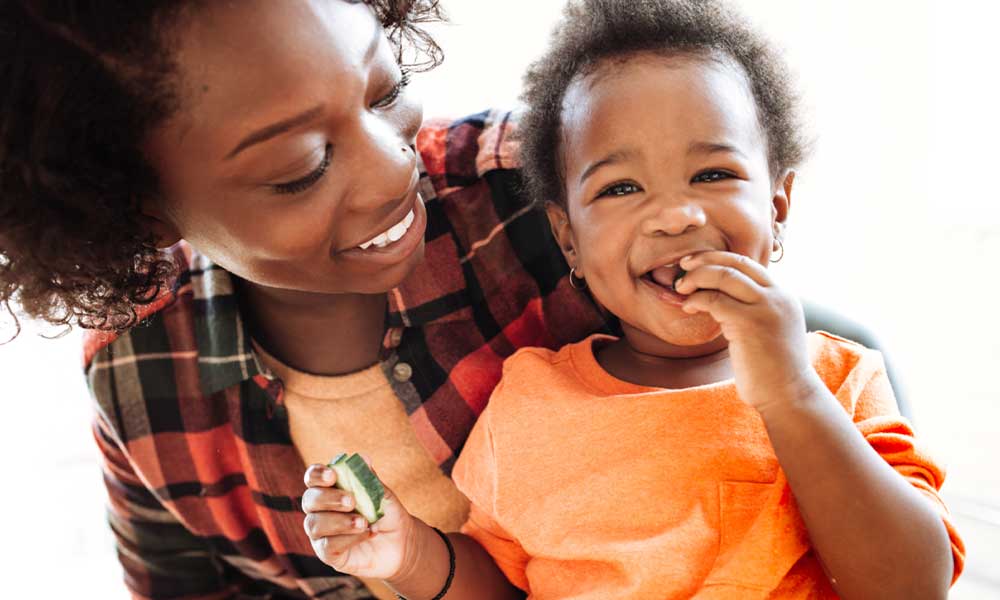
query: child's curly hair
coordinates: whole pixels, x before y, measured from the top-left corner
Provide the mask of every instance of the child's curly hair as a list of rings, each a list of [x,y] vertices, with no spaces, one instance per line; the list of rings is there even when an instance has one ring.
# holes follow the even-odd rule
[[[555,29],[548,52],[528,69],[522,99],[527,109],[520,126],[522,164],[529,191],[537,204],[551,201],[566,206],[561,147],[561,117],[565,93],[574,80],[592,73],[609,60],[621,59],[637,53],[729,60],[740,66],[747,76],[768,146],[769,166],[773,177],[784,169],[797,166],[805,157],[807,142],[799,125],[798,101],[790,76],[781,57],[737,12],[720,0],[571,0],[565,8],[562,21]]]
[[[141,224],[140,201],[158,195],[158,178],[139,148],[149,131],[179,109],[168,33],[177,18],[194,12],[204,0],[101,0],[3,0],[0,4],[0,198],[0,309],[15,317],[10,304],[16,302],[27,316],[58,324],[120,331],[136,324],[136,306],[152,301],[175,277],[177,266],[155,247],[153,239]],[[415,49],[416,59],[404,67],[419,70],[435,67],[442,59],[441,50],[418,25],[443,19],[437,0],[348,0],[370,5],[395,45],[401,63],[404,47]]]

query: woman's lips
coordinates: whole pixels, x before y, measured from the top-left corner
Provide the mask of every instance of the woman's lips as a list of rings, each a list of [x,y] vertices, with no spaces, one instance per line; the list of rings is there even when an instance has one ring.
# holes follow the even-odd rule
[[[365,249],[357,246],[342,251],[335,254],[336,258],[357,262],[363,262],[371,264],[392,265],[404,260],[414,253],[423,241],[426,228],[426,212],[419,194],[414,194],[414,200],[411,210],[413,214],[412,222],[400,238],[381,247],[371,245]]]

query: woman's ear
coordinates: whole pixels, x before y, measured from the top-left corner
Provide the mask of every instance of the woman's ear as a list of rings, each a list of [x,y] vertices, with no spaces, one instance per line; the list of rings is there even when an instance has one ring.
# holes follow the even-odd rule
[[[577,267],[577,259],[573,237],[573,233],[568,216],[564,208],[557,204],[550,201],[545,206],[551,229],[554,236],[568,264],[572,268]]]
[[[151,202],[147,201],[143,203],[141,211],[141,222],[146,231],[153,236],[155,244],[157,248],[167,248],[174,245],[182,239],[181,234],[162,210],[156,206]]]
[[[782,173],[776,180],[773,188],[774,190],[772,198],[772,220],[776,233],[784,226],[787,220],[791,205],[792,193],[793,186],[796,175],[795,171],[791,169],[786,169]]]

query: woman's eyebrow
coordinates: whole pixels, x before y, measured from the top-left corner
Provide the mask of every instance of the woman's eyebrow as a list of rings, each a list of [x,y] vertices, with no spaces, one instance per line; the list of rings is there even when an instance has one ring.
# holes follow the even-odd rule
[[[289,130],[309,122],[317,117],[324,110],[324,105],[320,104],[294,116],[264,127],[250,134],[234,147],[234,148],[225,158],[225,160],[230,160],[240,152],[250,146],[263,142],[279,135]]]

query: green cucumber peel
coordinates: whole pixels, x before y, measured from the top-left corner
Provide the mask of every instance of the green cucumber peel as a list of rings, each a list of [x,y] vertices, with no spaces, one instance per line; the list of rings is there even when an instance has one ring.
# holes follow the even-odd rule
[[[382,504],[385,493],[383,485],[361,456],[356,453],[349,456],[345,453],[341,453],[330,462],[328,466],[336,472],[337,478],[335,483],[336,487],[351,494],[354,498],[357,512],[361,514],[370,524],[375,522],[384,515]]]

